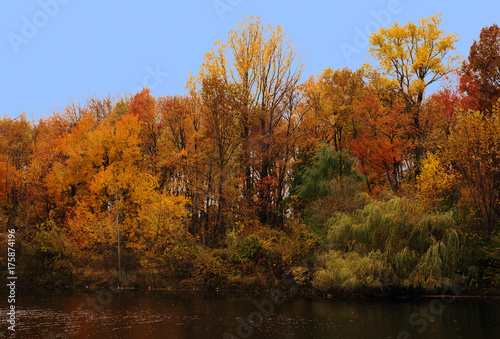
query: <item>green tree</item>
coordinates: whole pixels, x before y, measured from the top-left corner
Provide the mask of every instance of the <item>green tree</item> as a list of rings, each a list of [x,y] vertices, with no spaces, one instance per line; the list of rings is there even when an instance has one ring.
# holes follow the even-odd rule
[[[360,207],[360,201],[359,194],[364,177],[359,171],[354,168],[356,162],[345,149],[334,152],[330,146],[325,146],[318,150],[311,164],[305,167],[299,175],[299,184],[296,188],[297,196],[304,204],[306,209],[306,217],[312,220],[315,225],[320,227],[335,211],[351,211]]]

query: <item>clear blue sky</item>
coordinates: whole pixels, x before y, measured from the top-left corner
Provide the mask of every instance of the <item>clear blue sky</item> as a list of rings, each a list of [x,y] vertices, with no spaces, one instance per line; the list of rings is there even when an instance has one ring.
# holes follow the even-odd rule
[[[184,86],[189,74],[198,72],[205,54],[218,39],[225,39],[230,29],[249,15],[259,15],[264,23],[283,27],[307,66],[303,80],[310,75],[320,73],[325,67],[358,69],[363,62],[368,62],[368,46],[364,38],[356,32],[369,30],[398,21],[403,24],[440,12],[443,16],[442,30],[458,34],[461,40],[457,45],[460,56],[467,56],[473,40],[478,39],[481,28],[499,22],[500,5],[498,1],[477,1],[471,2],[427,0],[326,1],[242,0],[111,1],[81,0],[24,0],[4,2],[0,17],[0,74],[1,78],[0,99],[0,116],[7,115],[14,118],[23,112],[37,121],[40,117],[62,109],[73,97],[77,102],[91,95],[121,95],[133,92],[145,85],[150,85],[153,95],[180,94],[185,93]],[[348,45],[358,49],[347,57],[340,47]]]

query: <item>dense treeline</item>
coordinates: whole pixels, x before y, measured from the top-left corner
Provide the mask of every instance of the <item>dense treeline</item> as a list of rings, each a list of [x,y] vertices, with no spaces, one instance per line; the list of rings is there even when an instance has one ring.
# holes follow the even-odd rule
[[[283,276],[292,277],[298,284],[326,291],[385,290],[395,289],[433,291],[455,282],[483,288],[500,288],[500,239],[498,232],[500,209],[500,29],[495,25],[484,28],[464,62],[454,55],[456,36],[439,30],[440,15],[403,26],[395,25],[372,34],[370,52],[379,64],[358,69],[329,69],[301,83],[303,65],[281,27],[264,26],[253,16],[230,32],[227,41],[215,43],[197,74],[187,82],[188,95],[153,97],[147,87],[141,93],[115,98],[90,97],[83,105],[73,103],[34,124],[23,115],[16,119],[4,118],[0,121],[0,218],[5,239],[8,229],[16,228],[20,275],[24,284],[47,287],[105,285],[113,275],[121,285],[220,288],[270,287],[279,284]],[[429,85],[443,79],[441,90],[429,94]]]

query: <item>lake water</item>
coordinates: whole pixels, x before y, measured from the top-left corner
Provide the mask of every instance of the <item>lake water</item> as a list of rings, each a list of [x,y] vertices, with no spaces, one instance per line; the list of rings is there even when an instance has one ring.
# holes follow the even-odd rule
[[[283,338],[408,338],[500,338],[500,299],[489,298],[479,299],[453,298],[449,299],[431,298],[416,301],[344,300],[327,299],[309,300],[304,299],[288,300],[284,298],[232,298],[176,297],[168,294],[123,292],[116,294],[102,292],[87,295],[38,297],[24,295],[16,300],[16,332],[8,331],[6,322],[7,298],[3,298],[0,302],[3,317],[0,338],[40,338],[44,339],[59,338],[131,338],[137,339],[157,338],[186,339],[235,338],[276,339]]]

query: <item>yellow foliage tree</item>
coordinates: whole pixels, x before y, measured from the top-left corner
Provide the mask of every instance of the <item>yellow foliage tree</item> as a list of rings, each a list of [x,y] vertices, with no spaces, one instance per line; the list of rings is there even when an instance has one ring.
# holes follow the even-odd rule
[[[441,15],[437,14],[427,18],[419,20],[420,26],[410,22],[405,26],[401,26],[396,22],[392,27],[380,29],[370,37],[370,54],[380,62],[381,69],[395,81],[408,104],[417,108],[422,102],[425,89],[430,85],[449,73],[455,66],[460,57],[450,55],[455,49],[454,45],[458,40],[457,35],[446,33],[438,29],[441,22]]]
[[[140,167],[142,157],[140,138],[141,127],[136,115],[126,114],[118,121],[111,123],[105,121],[97,122],[93,116],[86,116],[79,121],[73,131],[62,139],[59,150],[64,157],[64,161],[55,164],[51,173],[52,189],[70,197],[65,207],[73,212],[69,214],[69,227],[72,235],[83,249],[88,249],[99,256],[114,247],[116,243],[122,241],[126,244],[136,241],[135,236],[139,227],[138,216],[141,206],[150,202],[158,185],[155,177]]]
[[[277,147],[273,142],[277,137],[281,126],[288,123],[288,117],[292,115],[289,103],[294,101],[294,97],[302,69],[302,65],[295,52],[292,44],[281,27],[266,26],[262,25],[260,19],[252,16],[245,20],[230,32],[226,42],[216,41],[214,48],[206,54],[204,62],[197,76],[191,78],[187,85],[192,93],[198,92],[200,87],[209,80],[232,85],[237,88],[240,105],[237,121],[241,143],[241,151],[237,156],[242,177],[242,194],[249,200],[259,200],[257,213],[262,223],[271,223],[271,212],[282,200],[285,178],[280,178],[281,167],[289,167],[291,152],[287,148]],[[280,158],[285,158],[286,165],[277,163]]]
[[[456,175],[452,172],[444,165],[442,160],[436,155],[429,152],[423,161],[421,171],[417,178],[418,199],[425,208],[431,210],[441,206],[445,200],[449,197],[456,181]]]
[[[187,232],[186,222],[188,214],[186,207],[189,203],[189,200],[183,196],[171,196],[154,192],[150,201],[142,206],[138,214],[138,223],[141,226],[133,230],[132,237],[137,240],[129,243],[127,246],[142,254],[141,263],[144,266],[156,266],[166,254],[166,252],[171,251],[175,247],[183,240],[192,236]]]
[[[498,110],[487,116],[480,112],[476,111],[463,112],[460,116],[450,135],[448,142],[448,157],[450,161],[460,174],[460,179],[466,189],[464,193],[480,214],[483,222],[483,231],[487,239],[498,229],[500,222],[500,117]]]
[[[441,21],[441,15],[438,14],[419,20],[419,25],[410,22],[405,26],[400,26],[397,21],[391,28],[381,28],[370,36],[370,55],[379,61],[380,68],[392,81],[405,103],[405,108],[402,113],[407,115],[411,120],[408,132],[409,142],[413,143],[413,148],[415,172],[419,173],[420,159],[424,154],[424,148],[421,141],[425,138],[421,120],[421,107],[424,100],[424,95],[426,88],[440,79],[451,71],[455,67],[460,57],[452,54],[455,49],[455,43],[459,40],[456,34],[446,33],[439,29]]]

